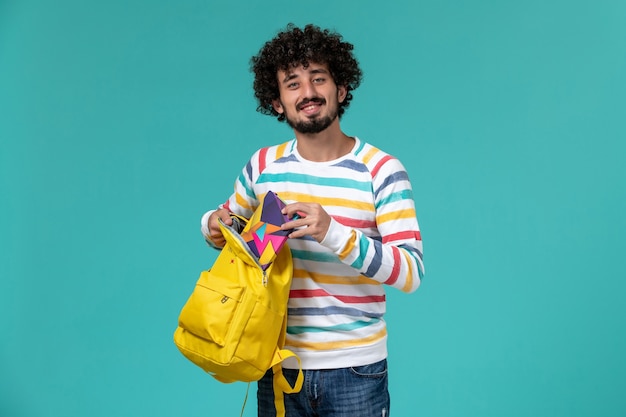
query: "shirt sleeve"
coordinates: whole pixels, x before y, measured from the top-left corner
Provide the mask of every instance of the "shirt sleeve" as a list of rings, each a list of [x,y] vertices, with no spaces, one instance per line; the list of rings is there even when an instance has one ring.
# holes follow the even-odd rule
[[[228,199],[223,204],[219,205],[218,209],[226,208],[230,212],[249,219],[256,207],[259,203],[255,196],[252,187],[253,182],[252,178],[259,170],[259,159],[263,156],[261,155],[262,149],[254,153],[248,161],[235,181],[234,186],[234,191]],[[208,245],[217,249],[222,249],[211,240],[208,225],[209,216],[217,210],[210,210],[203,215],[201,219],[201,232]]]
[[[421,235],[416,215],[412,187],[405,169],[397,159],[391,157],[382,165],[373,178],[375,209],[375,215],[379,236],[367,236],[361,231],[332,220],[328,231],[321,244],[336,253],[340,260],[354,268],[364,276],[406,292],[413,292],[418,288],[424,275],[423,250]]]

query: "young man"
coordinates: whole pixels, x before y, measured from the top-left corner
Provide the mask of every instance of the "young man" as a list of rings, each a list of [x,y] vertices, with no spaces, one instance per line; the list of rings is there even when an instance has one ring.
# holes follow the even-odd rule
[[[416,290],[423,275],[422,245],[409,178],[402,164],[393,157],[354,136],[347,135],[340,129],[340,118],[352,99],[352,91],[359,86],[362,74],[350,43],[344,42],[339,34],[310,25],[302,29],[290,25],[265,45],[251,60],[258,111],[288,122],[296,137],[284,143],[260,149],[252,156],[235,183],[235,191],[219,209],[208,212],[202,217],[202,231],[209,244],[219,248],[224,244],[218,225],[218,217],[231,225],[230,211],[249,218],[267,191],[275,191],[287,204],[285,212],[290,218],[297,213],[301,217],[284,224],[283,229],[295,229],[290,236],[289,245],[293,255],[294,273],[289,302],[286,346],[301,358],[305,379],[301,393],[285,395],[286,416],[388,416],[390,407],[387,383],[385,304],[385,284],[409,293]],[[258,416],[274,416],[271,370],[258,384]],[[296,372],[287,368],[284,373],[289,378]]]

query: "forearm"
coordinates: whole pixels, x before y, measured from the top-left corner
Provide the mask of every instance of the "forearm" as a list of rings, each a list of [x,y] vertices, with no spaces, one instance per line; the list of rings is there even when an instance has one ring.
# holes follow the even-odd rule
[[[403,239],[385,243],[380,240],[369,237],[360,231],[341,224],[333,219],[328,231],[321,244],[335,252],[341,261],[350,266],[365,276],[384,284],[392,286],[405,292],[413,292],[419,287],[424,271],[422,256],[422,246],[418,229],[402,231]]]

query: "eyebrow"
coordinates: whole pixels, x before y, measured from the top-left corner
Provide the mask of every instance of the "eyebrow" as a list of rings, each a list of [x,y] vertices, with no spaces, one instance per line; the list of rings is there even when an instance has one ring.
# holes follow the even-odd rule
[[[293,73],[288,73],[290,74],[287,74],[285,78],[284,78],[282,82],[285,83],[293,79],[298,77],[297,75]]]

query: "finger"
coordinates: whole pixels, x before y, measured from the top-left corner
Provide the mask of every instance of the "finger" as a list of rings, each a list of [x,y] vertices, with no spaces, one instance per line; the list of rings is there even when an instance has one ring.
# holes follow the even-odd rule
[[[305,229],[296,229],[288,235],[288,238],[291,239],[300,238],[306,236]]]
[[[285,206],[282,211],[283,214],[287,215],[290,220],[295,220],[298,218],[303,218],[307,217],[308,212],[308,208],[305,204],[301,203],[292,203]]]
[[[228,225],[232,225],[233,221],[228,210],[224,209],[219,209],[221,210],[218,210],[217,214],[224,224]]]
[[[288,230],[303,226],[305,225],[302,220],[298,219],[294,220],[293,220],[283,223],[281,226],[281,230]]]

